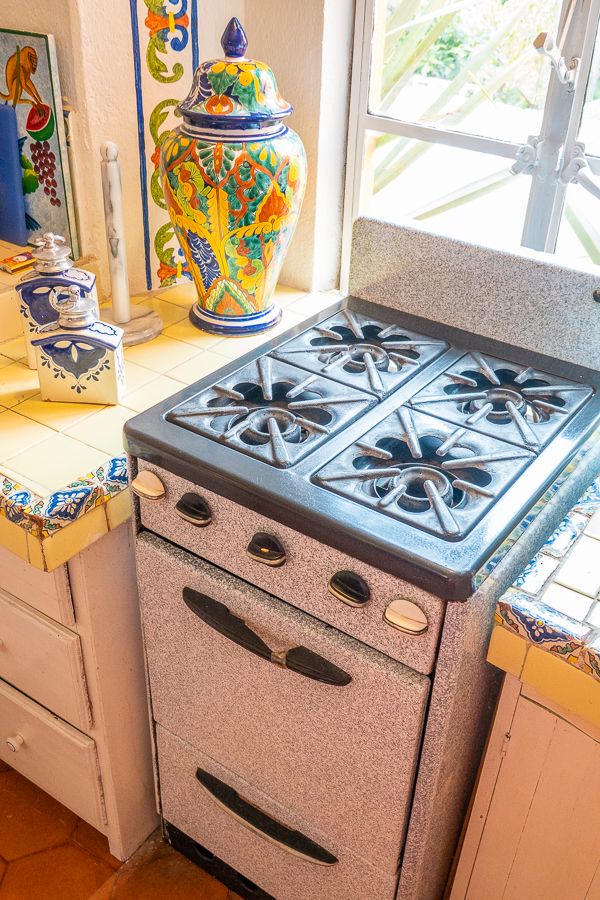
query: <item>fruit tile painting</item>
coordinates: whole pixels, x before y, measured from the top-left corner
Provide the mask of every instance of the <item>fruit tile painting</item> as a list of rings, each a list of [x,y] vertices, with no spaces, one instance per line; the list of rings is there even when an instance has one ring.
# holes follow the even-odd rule
[[[7,107],[14,111],[21,171],[21,187],[23,192],[28,243],[32,243],[48,231],[64,235],[73,250],[75,259],[79,255],[66,144],[65,130],[54,38],[50,35],[22,32],[0,29],[0,97]],[[5,141],[9,132],[6,128],[0,139]]]

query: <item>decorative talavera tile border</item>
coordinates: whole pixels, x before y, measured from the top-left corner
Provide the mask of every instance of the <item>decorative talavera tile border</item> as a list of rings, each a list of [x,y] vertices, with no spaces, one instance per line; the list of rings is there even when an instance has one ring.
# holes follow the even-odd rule
[[[42,540],[51,536],[88,513],[92,509],[108,501],[122,491],[128,488],[128,475],[125,455],[110,459],[96,470],[45,497],[41,497],[0,473],[0,516],[19,526],[33,537]]]
[[[593,482],[538,553],[496,605],[495,623],[524,640],[528,646],[535,646],[556,656],[600,682],[600,630],[571,618],[544,604],[543,599],[545,588],[549,585],[556,570],[573,548],[591,516],[600,508],[600,478]]]

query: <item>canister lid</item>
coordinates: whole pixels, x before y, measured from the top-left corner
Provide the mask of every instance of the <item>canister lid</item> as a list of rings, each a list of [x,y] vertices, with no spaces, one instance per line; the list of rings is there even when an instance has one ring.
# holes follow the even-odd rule
[[[203,62],[196,70],[189,96],[179,105],[178,110],[189,124],[215,127],[230,128],[265,124],[270,121],[274,122],[292,113],[292,107],[279,94],[273,73],[269,67],[261,62],[246,58],[244,54],[248,43],[245,33],[238,19],[234,17],[230,20],[220,41],[226,57]]]
[[[89,295],[81,295],[79,286],[71,285],[67,288],[51,290],[49,298],[50,304],[59,314],[58,325],[64,328],[70,329],[85,328],[97,321],[96,304],[93,298]]]
[[[71,268],[73,264],[72,260],[70,259],[71,249],[65,242],[65,238],[51,232],[43,233],[42,240],[36,241],[36,249],[32,249],[32,254],[35,260],[34,265],[36,272],[44,274],[58,274]]]

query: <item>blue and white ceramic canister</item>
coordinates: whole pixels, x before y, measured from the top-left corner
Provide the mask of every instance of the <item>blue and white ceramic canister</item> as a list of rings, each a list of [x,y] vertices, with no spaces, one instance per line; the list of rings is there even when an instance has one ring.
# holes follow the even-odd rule
[[[125,392],[125,375],[123,349],[123,329],[98,320],[91,296],[82,295],[77,285],[71,285],[65,292],[64,288],[54,288],[50,293],[49,302],[58,316],[58,321],[47,326],[34,337],[32,344],[35,352],[42,399],[66,402],[80,402],[116,405]]]
[[[58,311],[51,306],[49,298],[51,291],[57,290],[62,297],[66,298],[69,286],[74,285],[79,286],[82,296],[92,298],[98,319],[99,314],[95,275],[84,270],[74,267],[70,257],[71,249],[66,245],[63,237],[49,232],[43,235],[43,240],[37,242],[37,248],[31,252],[35,259],[34,269],[23,276],[16,286],[20,296],[20,309],[21,323],[27,347],[28,363],[31,369],[36,367],[36,357],[32,342],[42,328],[58,320]]]

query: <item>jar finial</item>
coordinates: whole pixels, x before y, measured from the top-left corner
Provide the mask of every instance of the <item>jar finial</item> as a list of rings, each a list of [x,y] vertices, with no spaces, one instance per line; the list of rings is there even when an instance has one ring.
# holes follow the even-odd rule
[[[248,42],[246,35],[241,24],[237,18],[233,17],[229,22],[221,38],[221,45],[226,57],[231,58],[239,58],[244,57]]]

